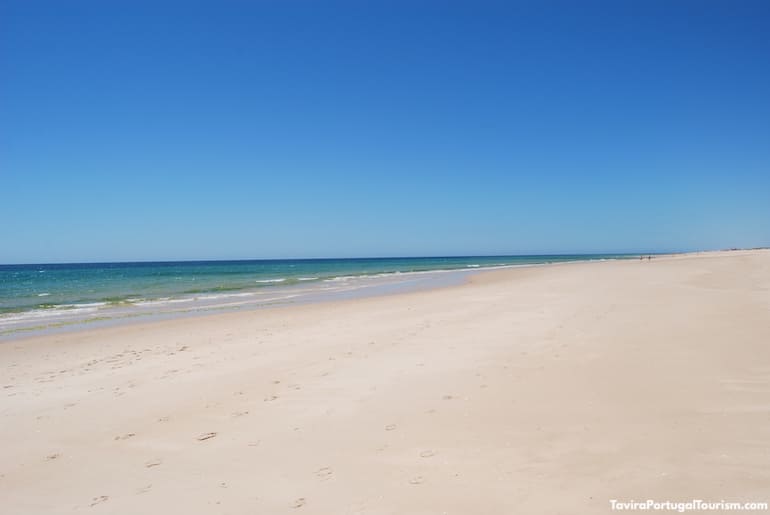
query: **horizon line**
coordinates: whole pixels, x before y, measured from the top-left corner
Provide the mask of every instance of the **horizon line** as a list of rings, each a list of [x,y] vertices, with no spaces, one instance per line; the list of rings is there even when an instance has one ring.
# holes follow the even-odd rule
[[[749,247],[745,248],[691,249],[686,250],[640,251],[606,251],[572,252],[525,253],[517,254],[465,254],[369,256],[325,257],[290,257],[258,258],[223,258],[161,259],[102,261],[104,260],[90,261],[32,262],[14,262],[0,263],[0,266],[33,266],[66,265],[129,264],[143,264],[196,263],[278,261],[321,261],[344,260],[410,259],[474,258],[519,257],[581,256],[598,255],[657,255],[740,250],[752,250],[765,249],[770,247]]]

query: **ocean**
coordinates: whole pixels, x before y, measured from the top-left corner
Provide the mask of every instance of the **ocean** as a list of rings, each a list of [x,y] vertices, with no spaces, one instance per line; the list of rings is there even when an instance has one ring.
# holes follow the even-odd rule
[[[575,261],[632,258],[627,254],[563,255],[310,259],[52,264],[0,265],[0,337],[88,323],[102,323],[126,318],[170,316],[216,310],[239,309],[383,293],[394,291],[460,283],[468,273],[482,269]]]

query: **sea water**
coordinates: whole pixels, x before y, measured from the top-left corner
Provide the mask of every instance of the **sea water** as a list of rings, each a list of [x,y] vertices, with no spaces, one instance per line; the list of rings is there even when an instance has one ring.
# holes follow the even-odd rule
[[[336,297],[382,293],[407,288],[418,288],[459,282],[469,272],[493,267],[518,266],[575,261],[630,258],[634,256],[619,254],[561,255],[317,259],[105,263],[0,265],[0,337],[18,333],[85,323],[142,316],[153,316],[282,304]]]

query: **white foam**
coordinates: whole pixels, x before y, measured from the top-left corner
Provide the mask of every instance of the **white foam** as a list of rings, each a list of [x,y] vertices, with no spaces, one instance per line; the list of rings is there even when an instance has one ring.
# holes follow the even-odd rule
[[[39,297],[43,297],[51,295],[50,293],[46,292],[42,293],[36,295]]]
[[[339,277],[328,278],[330,279],[325,279],[324,282],[345,282],[352,279],[356,279],[361,277],[363,276],[337,276]]]
[[[225,298],[240,297],[248,297],[253,296],[257,293],[253,292],[245,292],[241,293],[216,294],[209,295],[197,296],[194,300],[213,300]]]
[[[138,301],[133,304],[136,306],[152,306],[161,305],[190,302],[196,300],[193,298],[182,298],[174,299],[167,297],[151,300],[144,300]]]
[[[32,310],[24,312],[4,315],[0,315],[0,326],[10,325],[16,323],[21,323],[28,320],[35,320],[45,318],[57,318],[81,314],[97,312],[99,308],[93,307],[85,307],[83,308],[61,309],[51,308],[53,309],[44,309]]]
[[[254,282],[259,283],[278,283],[286,281],[286,278],[274,278],[276,279],[271,279],[257,280]]]
[[[307,281],[320,279],[317,277],[300,277],[296,279],[299,281]]]
[[[93,302],[91,303],[83,303],[61,304],[56,306],[56,308],[62,308],[70,310],[74,309],[85,308],[91,308],[104,306],[108,304],[105,302]]]

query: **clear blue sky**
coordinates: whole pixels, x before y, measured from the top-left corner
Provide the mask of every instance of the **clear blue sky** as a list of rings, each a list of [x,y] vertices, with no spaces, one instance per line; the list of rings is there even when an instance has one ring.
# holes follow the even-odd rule
[[[485,254],[618,251],[654,251],[770,245],[770,1],[726,1],[403,2],[233,1],[0,1],[0,263],[164,259]]]

